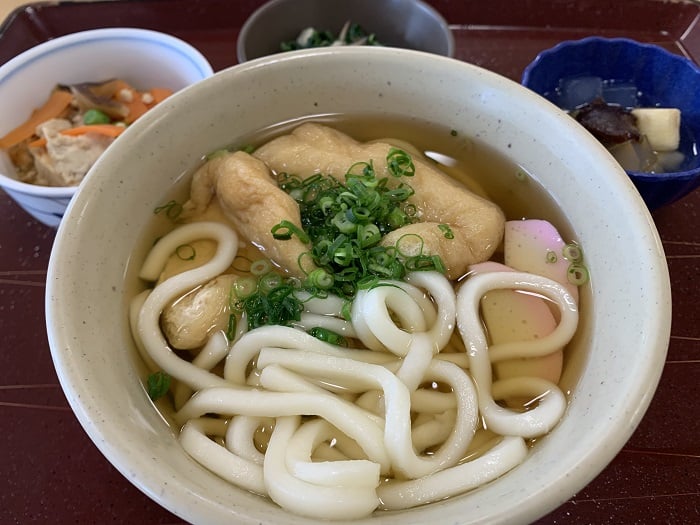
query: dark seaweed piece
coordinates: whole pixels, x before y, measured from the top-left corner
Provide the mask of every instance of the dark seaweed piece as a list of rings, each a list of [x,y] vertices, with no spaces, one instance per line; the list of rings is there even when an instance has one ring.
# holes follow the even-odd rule
[[[636,119],[629,110],[617,105],[608,104],[601,99],[597,99],[590,103],[576,109],[571,115],[602,143],[607,146],[624,142],[630,140],[639,140],[641,135],[636,124]]]

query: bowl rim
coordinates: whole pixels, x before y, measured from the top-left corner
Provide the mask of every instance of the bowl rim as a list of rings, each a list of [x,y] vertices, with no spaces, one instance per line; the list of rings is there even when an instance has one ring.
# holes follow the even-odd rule
[[[599,473],[614,457],[631,435],[647,409],[661,374],[670,331],[670,286],[662,247],[651,216],[638,195],[623,190],[631,188],[629,180],[618,166],[619,176],[611,183],[619,191],[624,202],[633,212],[635,223],[645,228],[645,245],[653,255],[655,264],[645,269],[657,278],[648,292],[649,304],[668,306],[650,324],[654,329],[644,335],[650,349],[640,361],[644,363],[646,383],[638,382],[626,393],[627,397],[616,405],[614,415],[621,417],[616,433],[606,429],[599,437],[604,438],[594,446],[595,454],[573,460],[566,464],[572,469],[559,482],[555,490],[544,491],[534,486],[532,497],[523,503],[521,520],[538,518],[540,509],[534,507],[533,498],[551,510],[562,503]],[[142,491],[161,505],[179,515],[192,518],[186,502],[169,500],[167,505],[145,479],[137,479],[136,472],[146,470],[143,465],[132,471],[134,460],[113,457],[119,451],[106,440],[103,431],[104,419],[91,418],[91,413],[105,418],[98,408],[86,406],[89,391],[85,379],[75,376],[77,370],[66,371],[65,362],[59,380],[65,392],[65,384],[73,385],[74,391],[66,395],[77,418],[94,443],[111,463]],[[66,241],[79,235],[64,220],[60,226],[51,256],[47,278],[46,303],[46,318],[52,357],[57,366],[68,358],[62,343],[69,340],[67,326],[60,323],[52,330],[51,322],[62,318],[61,305],[52,299],[55,293],[70,286],[58,267],[57,259],[65,255]],[[270,63],[295,62],[309,56],[331,55],[339,53],[357,54],[359,50],[345,49],[314,48],[291,53],[285,57],[263,57],[223,71],[215,78],[227,78],[234,69],[240,75],[245,75]],[[480,72],[488,83],[507,80],[499,75],[474,65],[448,58],[430,55],[431,64],[457,63],[461,69]],[[535,107],[546,110],[550,117],[563,121],[566,114],[531,91],[521,91]],[[67,215],[76,219],[78,228],[86,228],[81,212],[91,197],[84,191],[70,203]],[[165,115],[166,108],[156,108],[151,116],[123,136],[134,137],[150,128],[150,124]],[[592,136],[576,131],[595,156],[612,162],[612,158]],[[428,53],[394,48],[377,48],[369,52],[380,54],[390,54],[414,58],[419,55],[426,57]],[[511,518],[498,514],[498,523],[514,523]],[[596,457],[596,466],[592,471],[587,460]],[[180,96],[184,100],[195,92],[189,89]],[[263,522],[243,515],[246,523]],[[242,518],[236,512],[229,519]],[[127,147],[127,142],[122,142],[119,149]],[[612,428],[612,424],[600,428]],[[69,375],[74,376],[71,384]],[[214,81],[209,79],[208,87]]]
[[[187,58],[198,71],[202,79],[212,76],[214,71],[210,63],[198,49],[185,41],[173,35],[155,30],[132,27],[113,27],[84,30],[72,33],[48,40],[32,47],[19,54],[0,66],[0,84],[36,60],[52,53],[71,47],[91,44],[98,40],[142,40],[152,44],[159,44],[178,51],[182,56]],[[37,185],[21,181],[0,172],[0,186],[20,193],[41,197],[58,198],[69,197],[74,194],[78,186],[58,187]]]
[[[641,42],[625,37],[612,37],[590,36],[585,38],[562,41],[551,47],[540,52],[525,68],[521,77],[521,84],[529,89],[529,81],[533,70],[540,65],[543,60],[558,53],[563,49],[581,47],[597,43],[623,45],[640,48],[664,56],[668,59],[688,68],[700,77],[700,66],[688,58],[671,52],[656,44]],[[644,172],[633,170],[625,170],[629,174],[643,180],[649,179],[653,180],[661,178],[671,178],[675,181],[691,180],[699,175],[700,167],[679,171],[672,171],[661,173]]]
[[[237,61],[241,63],[258,59],[263,57],[248,58],[246,54],[245,40],[250,32],[252,27],[257,21],[269,11],[275,9],[278,5],[288,3],[294,0],[269,0],[258,7],[245,21],[241,28],[237,38],[236,45]],[[447,40],[447,45],[446,56],[452,58],[455,51],[455,44],[454,35],[443,15],[433,6],[422,0],[404,0],[416,5],[422,10],[430,14],[434,20],[438,22]],[[288,52],[280,51],[277,55]]]

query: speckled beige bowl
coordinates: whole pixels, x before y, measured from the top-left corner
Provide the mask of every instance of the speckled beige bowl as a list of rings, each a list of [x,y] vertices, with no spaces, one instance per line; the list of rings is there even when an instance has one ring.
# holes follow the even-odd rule
[[[161,505],[190,522],[224,524],[311,523],[290,515],[268,501],[230,486],[189,458],[149,400],[139,380],[139,368],[127,323],[128,293],[135,288],[135,273],[126,269],[143,257],[142,234],[170,185],[199,162],[202,155],[260,128],[309,114],[344,112],[406,114],[472,133],[522,165],[546,187],[563,208],[586,252],[592,282],[583,299],[590,313],[570,353],[575,362],[563,379],[571,401],[563,421],[534,447],[524,463],[496,481],[468,494],[412,510],[374,516],[361,523],[404,524],[526,523],[540,517],[572,496],[601,471],[627,441],[648,406],[662,371],[670,330],[670,290],[665,258],[650,215],[624,172],[598,143],[552,105],[517,84],[479,68],[447,58],[407,50],[343,48],[294,53],[252,61],[220,73],[177,94],[134,125],[99,161],[73,200],[60,227],[50,263],[47,286],[47,324],[53,359],[62,385],[76,416],[99,449],[128,479]]]

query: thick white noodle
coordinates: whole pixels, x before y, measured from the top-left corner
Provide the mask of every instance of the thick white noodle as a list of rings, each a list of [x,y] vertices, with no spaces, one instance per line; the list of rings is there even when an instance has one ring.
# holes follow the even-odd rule
[[[304,291],[300,291],[295,294],[303,303],[305,312],[342,318],[342,310],[346,300],[331,294],[323,298],[313,296],[308,292]]]
[[[456,420],[456,410],[450,410],[436,415],[425,421],[419,421],[417,418],[413,423],[412,435],[412,440],[414,448],[417,452],[422,452],[429,448],[439,445],[449,438],[450,434],[454,431]]]
[[[183,427],[179,436],[180,443],[188,454],[207,468],[222,478],[236,485],[256,493],[263,495],[267,494],[263,478],[263,470],[262,466],[232,453],[224,447],[214,442],[209,436],[215,431],[219,435],[223,435],[225,431],[219,427],[225,420],[208,418],[191,418]]]
[[[312,453],[321,442],[332,440],[337,431],[324,420],[316,419],[302,424],[290,440],[286,460],[288,471],[297,478],[316,485],[331,486],[376,488],[379,483],[380,468],[378,464],[367,460],[347,460],[327,462],[312,461]]]
[[[487,273],[468,277],[456,295],[448,279],[435,272],[416,272],[407,276],[407,282],[383,282],[381,286],[359,292],[352,305],[351,323],[341,317],[344,300],[334,296],[319,300],[300,292],[306,310],[295,327],[267,326],[246,332],[242,327],[231,344],[223,332],[216,332],[191,363],[172,352],[158,326],[163,308],[179,296],[219,275],[231,265],[239,244],[234,231],[219,223],[195,223],[178,228],[161,239],[150,252],[140,276],[156,282],[169,257],[179,246],[204,237],[218,242],[217,252],[208,263],[168,279],[132,301],[130,317],[137,344],[146,361],[175,378],[176,421],[183,425],[179,439],[187,452],[209,470],[236,485],[271,498],[288,511],[313,518],[346,520],[365,517],[377,508],[392,510],[407,508],[459,494],[495,479],[522,462],[528,450],[523,438],[539,436],[551,430],[565,411],[566,399],[556,384],[528,376],[493,382],[491,363],[498,360],[545,355],[567,345],[578,323],[576,304],[564,287],[546,278],[517,272]],[[536,341],[488,346],[479,311],[481,297],[491,289],[519,289],[545,296],[558,306],[561,319],[554,332]],[[303,331],[317,325],[360,340],[367,349],[344,348],[323,342]],[[512,397],[530,397],[535,407],[520,413],[496,404],[496,400]],[[466,353],[440,353],[445,347],[457,348],[452,337],[457,324]],[[265,452],[258,450],[259,429],[272,429]],[[210,371],[223,361],[223,377]],[[480,419],[487,430],[479,430]]]
[[[322,374],[330,381],[341,383],[360,379],[369,386],[382,390],[385,410],[384,444],[395,472],[407,477],[419,477],[456,463],[464,456],[474,433],[477,421],[476,393],[471,381],[466,373],[450,363],[434,361],[430,364],[429,375],[451,386],[457,399],[457,416],[454,431],[441,447],[432,456],[418,456],[414,450],[411,437],[410,395],[405,385],[393,374],[381,366],[357,362],[351,359],[316,354],[311,352],[266,348],[261,351],[258,360],[258,366],[263,368],[270,362],[309,376]]]
[[[249,416],[238,415],[231,418],[228,423],[225,435],[225,444],[227,449],[234,454],[254,463],[258,465],[262,466],[264,459],[264,454],[257,449],[255,445],[255,434],[260,427],[273,424],[274,420],[270,418],[264,418]]]
[[[263,347],[273,347],[295,349],[301,349],[325,355],[350,356],[359,360],[376,363],[384,363],[397,359],[390,354],[364,350],[347,349],[325,343],[303,331],[284,326],[264,326],[246,333],[233,345],[226,360],[224,371],[224,376],[226,380],[232,383],[241,385],[246,384],[246,373],[249,365],[256,357]]]
[[[501,476],[522,462],[527,454],[527,447],[521,437],[504,437],[499,444],[492,448],[485,454],[475,459],[435,473],[425,477],[406,481],[393,480],[378,486],[377,493],[381,501],[380,508],[387,510],[395,510],[408,508],[442,499],[462,493],[487,483]]]
[[[472,276],[461,285],[457,294],[457,324],[469,357],[471,374],[479,393],[479,409],[487,428],[503,435],[516,435],[524,437],[535,437],[550,431],[561,418],[566,408],[566,400],[560,389],[554,384],[541,380],[527,381],[528,387],[524,388],[525,380],[521,380],[519,387],[531,394],[537,394],[538,406],[524,412],[518,412],[499,406],[494,400],[492,392],[492,373],[490,351],[479,314],[480,301],[484,294],[493,289],[515,289],[533,292],[549,298],[560,309],[561,321],[550,335],[526,345],[534,349],[537,343],[544,341],[543,347],[563,348],[573,336],[579,318],[576,303],[564,286],[548,278],[520,272],[491,272]],[[530,355],[541,355],[536,348]],[[516,357],[521,354],[512,355],[508,353],[509,357]]]
[[[176,298],[197,286],[207,282],[228,269],[236,255],[238,247],[238,237],[232,229],[220,223],[208,222],[200,222],[185,225],[174,230],[160,239],[148,255],[141,273],[142,278],[149,280],[157,280],[168,258],[179,246],[203,238],[216,240],[218,244],[214,257],[204,265],[169,278],[154,288],[143,304],[137,328],[138,335],[146,351],[159,368],[174,378],[187,384],[195,390],[216,385],[225,385],[226,381],[219,376],[203,369],[181,358],[172,351],[160,329],[159,318],[166,305]]]
[[[209,371],[225,358],[228,352],[229,348],[227,337],[222,330],[213,334],[202,349],[192,360],[192,364],[204,370]],[[186,383],[179,381],[175,385],[173,394],[174,398],[174,405],[177,411],[191,396],[193,392],[192,388]]]
[[[306,331],[316,327],[324,328],[332,331],[347,338],[355,338],[356,334],[353,325],[349,322],[341,318],[335,317],[328,315],[304,312],[302,313],[299,321],[294,321],[293,327]]]
[[[362,447],[368,458],[380,464],[383,472],[387,472],[390,464],[388,455],[383,444],[383,430],[362,410],[356,407],[351,408],[341,399],[336,396],[321,396],[315,393],[275,392],[250,389],[231,385],[227,387],[215,387],[203,389],[191,398],[176,415],[176,420],[183,423],[190,419],[197,418],[209,413],[216,413],[228,416],[243,415],[278,418],[283,416],[300,415],[315,415],[325,419],[356,441]]]
[[[129,307],[129,319],[132,336],[138,351],[147,366],[149,370],[157,370],[158,367],[146,350],[138,333],[137,328],[142,307],[151,290],[147,289],[134,297],[131,301]]]
[[[290,474],[287,468],[287,454],[294,456],[300,453],[290,449],[289,443],[299,426],[299,416],[278,417],[269,443],[264,464],[264,479],[269,496],[283,508],[299,515],[323,519],[356,519],[368,516],[379,504],[375,488],[370,486],[348,487],[339,486],[333,487],[312,484],[301,480]]]
[[[396,355],[403,356],[408,352],[411,340],[410,333],[399,328],[391,316],[389,309],[398,317],[402,326],[407,328],[412,332],[417,331],[424,332],[427,327],[424,313],[417,301],[411,301],[410,289],[415,287],[404,284],[400,287],[394,282],[377,286],[368,290],[360,290],[353,301],[352,318],[358,337],[369,348],[377,350],[388,348]]]
[[[352,311],[352,320],[354,325],[363,327],[357,334],[365,344],[373,344],[378,341],[393,354],[404,358],[397,374],[411,391],[417,389],[432,358],[448,343],[454,328],[456,309],[455,293],[449,281],[442,275],[436,272],[413,272],[407,276],[408,284],[390,282],[358,293],[354,301]],[[396,325],[392,312],[399,319],[401,326]],[[437,313],[430,298],[438,305]],[[430,297],[419,288],[425,288]]]

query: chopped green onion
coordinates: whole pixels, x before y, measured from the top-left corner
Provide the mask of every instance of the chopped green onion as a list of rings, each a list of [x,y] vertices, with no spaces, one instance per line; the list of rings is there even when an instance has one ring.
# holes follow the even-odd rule
[[[250,267],[250,271],[253,275],[260,276],[268,273],[272,268],[270,261],[266,259],[260,259],[253,262]]]
[[[340,346],[347,346],[347,340],[341,335],[328,329],[321,327],[314,327],[307,332],[314,337],[320,340],[333,345]]]
[[[546,254],[546,262],[552,264],[557,262],[558,258],[555,252],[550,250],[548,250]]]
[[[175,201],[176,200],[172,200],[167,203],[154,209],[154,214],[159,214],[163,212],[169,219],[174,220],[179,216],[182,211],[182,205]]]
[[[319,268],[310,273],[307,279],[310,286],[320,289],[324,290],[328,290],[333,286],[334,280],[334,276],[323,268]]]
[[[264,275],[259,278],[258,283],[258,290],[262,293],[267,294],[276,288],[283,284],[283,279],[281,275],[275,272],[271,271]]]
[[[283,284],[271,290],[266,294],[258,291],[244,298],[238,308],[246,312],[249,330],[266,325],[288,325],[293,321],[300,321],[303,304],[294,294],[296,288],[289,284]]]
[[[257,290],[257,282],[254,278],[250,277],[239,277],[233,284],[233,291],[236,297],[240,299],[244,299],[255,293]]]
[[[239,151],[242,151],[246,153],[251,154],[255,151],[256,148],[252,145],[250,144],[246,144],[248,145],[244,145],[239,148]]]
[[[283,220],[270,230],[274,238],[280,240],[289,240],[294,235],[296,235],[302,243],[309,243],[309,236],[301,229],[294,224],[287,220]]]
[[[232,312],[229,316],[226,334],[225,334],[229,342],[234,340],[235,338],[237,326],[237,316]]]
[[[175,251],[176,256],[180,259],[184,261],[190,261],[195,259],[196,255],[196,251],[192,245],[188,244],[184,244],[178,246]]]
[[[438,227],[443,233],[445,238],[448,239],[454,239],[454,234],[449,225],[445,224],[439,224]]]
[[[218,149],[211,152],[206,155],[206,160],[208,161],[217,158],[222,157],[230,153],[226,148],[220,148],[222,149]]]
[[[149,375],[147,379],[147,391],[151,400],[155,401],[165,395],[169,390],[171,382],[171,377],[166,373],[162,371],[158,371]]]
[[[415,167],[410,155],[401,149],[391,147],[387,156],[387,166],[391,174],[396,177],[406,176],[410,177],[415,175]]]
[[[352,306],[352,302],[350,301],[345,301],[341,309],[341,316],[347,321],[351,321],[352,317],[352,312],[351,314]]]
[[[392,176],[411,176],[416,172],[412,159],[406,152],[397,148],[391,148],[386,159],[392,177],[378,177],[372,162],[357,162],[347,169],[344,184],[329,175],[316,174],[303,181],[295,175],[283,173],[277,175],[278,186],[292,196],[299,205],[302,233],[308,236],[310,244],[309,250],[300,254],[298,262],[307,277],[304,285],[314,293],[332,293],[347,299],[353,298],[359,283],[380,279],[402,279],[409,268],[444,270],[444,264],[422,253],[423,240],[416,235],[418,242],[406,247],[407,254],[400,249],[408,239],[400,239],[396,246],[378,246],[383,236],[418,219],[416,206],[406,201],[415,193],[412,187],[404,182],[395,183]],[[283,220],[272,230],[273,236],[280,240],[290,239],[294,233]],[[333,276],[332,286],[326,291],[310,275]],[[416,254],[422,257],[411,262],[407,261]],[[326,272],[312,274],[318,268]]]
[[[570,283],[579,286],[585,284],[589,279],[589,273],[587,267],[581,264],[576,263],[572,263],[567,270],[567,277]]]
[[[413,255],[409,252],[414,250],[410,246],[412,246],[412,241],[417,242],[419,247],[418,253],[422,253],[424,241],[419,235],[415,234],[405,234],[400,237],[396,242],[395,246],[399,254],[404,257],[409,257]]]
[[[346,212],[342,210],[335,214],[332,220],[332,225],[336,227],[340,232],[345,233],[351,233],[357,230],[357,224],[348,218]]]
[[[575,244],[571,243],[566,245],[562,249],[562,254],[564,258],[574,263],[583,261],[583,254],[581,248]]]
[[[356,237],[360,248],[364,248],[368,247],[373,246],[378,243],[381,239],[381,235],[378,227],[375,224],[359,225],[356,232]]]

